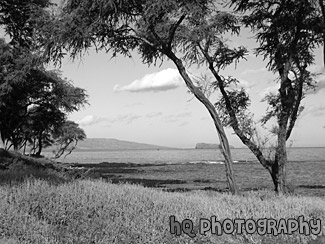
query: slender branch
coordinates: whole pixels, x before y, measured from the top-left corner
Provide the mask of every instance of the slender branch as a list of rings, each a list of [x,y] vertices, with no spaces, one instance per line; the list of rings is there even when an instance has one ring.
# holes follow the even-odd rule
[[[170,31],[168,39],[168,48],[171,49],[171,45],[176,31],[179,26],[184,19],[185,19],[186,16],[187,15],[183,14],[178,21],[174,24],[170,30]]]
[[[298,114],[300,103],[302,99],[303,91],[303,79],[302,76],[299,80],[298,88],[298,92],[295,105],[293,109],[293,111],[290,117],[289,127],[288,127],[286,135],[286,139],[287,141],[290,136],[292,131],[298,116]]]
[[[216,71],[213,65],[213,62],[211,58],[208,54],[202,47],[198,42],[198,46],[202,53],[205,57],[209,65],[209,68],[212,73],[217,80],[218,82],[219,89],[223,96],[225,100],[227,110],[231,119],[231,121],[230,125],[241,140],[254,154],[262,165],[262,166],[268,170],[270,170],[270,163],[264,156],[262,152],[259,147],[248,138],[239,127],[239,124],[235,113],[233,109],[228,95],[226,91],[225,90],[224,83],[222,79]]]
[[[78,141],[76,138],[75,144],[70,150],[64,157],[64,159],[69,155],[72,153],[72,152],[76,147],[78,143]]]
[[[288,110],[292,109],[292,111],[289,118],[290,119],[288,129],[287,127],[286,136],[286,140],[288,140],[290,136],[298,116],[298,113],[301,100],[302,100],[303,92],[304,72],[305,74],[306,64],[302,67],[296,54],[298,53],[297,50],[297,46],[299,38],[301,34],[302,26],[302,19],[304,19],[300,16],[303,15],[303,8],[300,8],[299,13],[299,15],[297,25],[297,29],[296,31],[294,40],[290,51],[291,51],[290,56],[293,56],[293,60],[296,64],[299,70],[300,74],[298,81],[298,86],[297,95],[293,94],[293,88],[291,85],[291,80],[287,79],[290,83],[289,91],[288,95],[289,97],[290,98],[285,100],[289,100],[290,104],[288,106]],[[289,61],[291,60],[289,56]],[[290,95],[292,96],[294,97],[290,97]]]
[[[159,48],[154,44],[146,38],[140,35],[139,34],[136,30],[131,27],[130,26],[130,30],[134,32],[134,35],[131,34],[127,36],[130,38],[133,38],[144,43],[145,43],[150,46],[158,50],[158,51],[162,51],[163,50]],[[160,40],[160,41],[162,40],[158,37]]]
[[[170,49],[164,42],[156,32],[154,28],[155,27],[151,25],[149,28],[151,32],[157,40],[161,46],[162,48],[160,49],[156,47],[154,48],[156,48],[162,52],[165,53],[169,51]]]
[[[132,29],[134,33],[134,35],[128,35],[129,38],[133,38],[137,40],[147,44],[151,46],[156,48],[156,46],[146,38],[139,35],[136,30]]]

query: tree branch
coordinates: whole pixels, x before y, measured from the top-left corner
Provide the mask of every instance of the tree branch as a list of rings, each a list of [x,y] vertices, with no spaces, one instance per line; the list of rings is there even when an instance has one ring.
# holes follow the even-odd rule
[[[298,116],[298,114],[299,108],[303,93],[303,79],[304,78],[300,77],[298,87],[298,93],[296,98],[296,102],[291,115],[290,118],[289,126],[287,130],[286,137],[286,139],[287,141],[290,136],[292,131]]]
[[[176,31],[179,26],[184,19],[185,19],[186,15],[184,13],[177,22],[173,25],[172,24],[172,28],[170,30],[168,40],[168,48],[171,49],[171,45]]]
[[[213,60],[211,58],[208,54],[202,47],[198,42],[198,46],[202,53],[205,57],[209,65],[209,68],[212,73],[216,79],[218,83],[219,89],[222,95],[225,100],[226,106],[227,111],[231,119],[231,123],[230,124],[233,129],[238,136],[245,145],[250,148],[250,149],[254,154],[260,162],[265,169],[270,170],[270,163],[264,156],[262,152],[258,146],[254,143],[248,137],[244,135],[243,131],[239,128],[239,124],[235,113],[232,107],[229,97],[226,92],[225,90],[224,83],[222,79],[216,71],[213,64]]]
[[[149,28],[151,32],[160,44],[162,48],[160,49],[155,46],[154,47],[158,50],[159,50],[164,53],[169,52],[171,49],[167,46],[166,45],[160,37],[156,32],[154,28],[154,26],[150,25],[150,27]]]

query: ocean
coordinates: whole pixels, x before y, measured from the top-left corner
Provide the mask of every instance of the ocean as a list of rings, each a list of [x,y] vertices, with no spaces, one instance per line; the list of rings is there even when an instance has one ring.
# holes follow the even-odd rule
[[[172,149],[170,150],[96,150],[74,151],[64,159],[60,157],[59,161],[67,163],[90,163],[111,162],[126,163],[149,164],[159,164],[163,163],[168,164],[204,163],[222,163],[224,160],[220,150],[206,149]],[[325,148],[288,148],[287,151],[289,161],[306,162],[304,161],[313,162],[325,162]],[[257,162],[255,157],[248,148],[237,148],[231,150],[233,161],[238,162]],[[49,152],[46,156],[50,156]]]
[[[125,182],[141,184],[147,186],[162,187],[171,190],[205,190],[226,191],[227,187],[225,175],[225,169],[223,157],[219,149],[215,150],[209,149],[177,149],[173,150],[105,150],[75,151],[64,159],[57,160],[63,163],[71,163],[78,164],[79,167],[91,167],[92,164],[97,164],[102,163],[100,169],[97,170],[100,176],[108,179],[113,182]],[[308,195],[325,196],[325,148],[288,148],[287,152],[288,156],[287,177],[287,181],[290,188],[294,193]],[[248,149],[231,149],[234,165],[234,169],[238,185],[241,190],[272,189],[273,185],[269,174],[260,164]]]

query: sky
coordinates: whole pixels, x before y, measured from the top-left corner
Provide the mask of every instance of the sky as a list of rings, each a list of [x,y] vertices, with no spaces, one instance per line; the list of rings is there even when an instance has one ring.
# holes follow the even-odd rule
[[[63,59],[61,67],[55,67],[62,71],[62,76],[72,81],[75,86],[85,89],[89,96],[89,104],[80,110],[69,115],[69,119],[79,123],[80,127],[84,129],[88,138],[111,138],[181,148],[194,148],[196,143],[202,142],[209,143],[219,143],[218,136],[212,120],[205,107],[190,94],[172,62],[165,60],[164,64],[149,67],[142,62],[138,54],[134,53],[132,58],[120,57],[112,59],[109,53],[101,52],[97,53],[92,49],[80,59],[72,60],[67,57]],[[310,69],[321,74],[317,77],[318,88],[308,93],[302,103],[305,108],[297,122],[290,139],[288,145],[296,147],[314,146],[325,147],[325,75],[322,57],[322,49],[315,51],[316,63]],[[276,76],[266,69],[266,62],[260,57],[256,57],[251,51],[246,61],[242,61],[236,66],[232,65],[220,73],[225,76],[231,75],[241,81],[242,86],[246,88],[251,98],[250,110],[258,121],[265,112],[268,105],[261,101],[266,93],[277,90],[279,85],[275,80]],[[229,45],[238,46],[239,44],[245,46],[250,50],[256,45],[251,33],[245,31],[238,37],[232,37]],[[245,147],[231,129],[226,129],[230,144],[236,147]],[[188,68],[191,74],[198,75],[202,73],[209,74],[205,67],[198,68],[194,65]],[[259,130],[263,136],[269,136],[268,131]],[[217,95],[212,95],[210,100],[215,103]],[[0,30],[0,37],[4,35],[4,30]],[[50,70],[54,66],[48,66]]]

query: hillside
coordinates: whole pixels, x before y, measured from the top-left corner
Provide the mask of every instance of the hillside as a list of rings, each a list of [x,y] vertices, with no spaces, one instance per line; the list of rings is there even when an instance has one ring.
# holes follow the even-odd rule
[[[116,139],[106,138],[88,138],[83,141],[78,142],[77,150],[111,150],[130,149],[172,149],[172,148],[156,145],[126,141]]]

